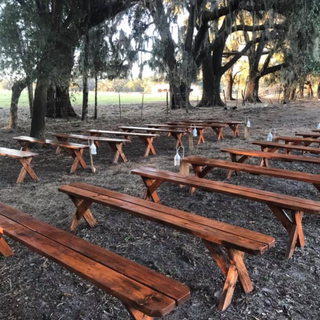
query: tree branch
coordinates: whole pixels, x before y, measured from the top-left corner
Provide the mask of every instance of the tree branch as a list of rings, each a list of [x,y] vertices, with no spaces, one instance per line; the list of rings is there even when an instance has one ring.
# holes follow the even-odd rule
[[[253,44],[258,43],[261,39],[262,38],[257,38],[248,42],[247,43],[245,47],[239,52],[227,63],[221,68],[221,73],[222,75],[236,63],[250,48]]]

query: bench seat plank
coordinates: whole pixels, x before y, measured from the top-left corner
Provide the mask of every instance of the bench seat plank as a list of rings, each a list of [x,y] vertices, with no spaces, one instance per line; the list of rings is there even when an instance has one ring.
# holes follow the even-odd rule
[[[306,146],[288,144],[284,144],[280,143],[263,141],[253,141],[252,144],[255,145],[259,145],[264,152],[275,152],[279,149],[284,149],[288,155],[290,152],[294,150],[316,154],[320,154],[320,148],[314,148]]]
[[[235,171],[237,173],[241,171],[253,174],[262,175],[272,176],[273,177],[287,179],[300,181],[313,184],[320,192],[320,177],[319,175],[296,171],[287,170],[267,167],[262,167],[255,165],[226,161],[214,159],[205,158],[201,157],[190,156],[181,160],[180,169],[180,173],[185,175],[189,175],[189,163],[194,167],[195,174],[200,178],[204,178],[212,169],[217,168],[222,168],[228,170],[228,174],[227,178],[230,178],[232,171]]]
[[[81,183],[72,183],[74,184],[59,187],[59,191],[66,193],[72,198],[77,198],[85,204],[94,202],[119,210],[129,213],[135,216],[156,222],[172,228],[192,234],[202,239],[220,269],[226,278],[219,304],[219,310],[225,310],[231,302],[232,297],[235,285],[238,279],[245,293],[251,292],[253,289],[249,276],[243,261],[243,256],[245,252],[257,255],[261,254],[274,245],[274,238],[251,231],[249,231],[223,223],[220,223],[213,220],[151,202],[101,188]],[[77,207],[72,226],[76,226],[82,216],[78,210],[82,206],[73,201]],[[231,278],[233,282],[231,286],[229,282]],[[77,223],[73,223],[76,219]]]
[[[73,139],[85,141],[89,144],[89,141],[93,141],[98,148],[100,146],[98,142],[107,142],[112,152],[114,153],[113,162],[115,164],[117,163],[119,158],[121,158],[123,162],[127,162],[127,159],[122,149],[123,148],[123,144],[127,142],[130,142],[130,140],[126,139],[112,138],[102,137],[88,136],[75,134],[57,133],[52,133],[52,136],[55,136],[59,141],[63,141],[66,142],[70,139]],[[56,154],[60,154],[60,148],[58,145],[56,152]]]
[[[295,161],[300,162],[316,164],[320,164],[320,159],[313,157],[308,157],[296,155],[282,154],[277,153],[265,152],[254,150],[243,149],[231,148],[222,148],[220,152],[225,152],[230,154],[231,160],[234,162],[242,163],[251,157],[261,158],[260,165],[268,167],[267,159],[278,160],[284,161],[291,162]],[[237,160],[236,155],[241,156],[241,158]]]
[[[14,159],[22,158],[26,158],[38,156],[38,154],[36,153],[25,151],[18,150],[6,148],[1,147],[0,150],[0,156],[7,157],[16,158]]]
[[[47,145],[66,149],[67,151],[74,160],[69,173],[74,173],[79,165],[84,169],[88,168],[87,167],[82,155],[83,155],[84,150],[89,148],[89,146],[82,144],[70,143],[63,141],[57,141],[46,139],[40,139],[32,137],[26,136],[20,136],[12,138],[17,140],[21,147],[23,151],[29,151],[30,144],[35,144]]]
[[[183,134],[187,133],[184,129],[166,128],[157,128],[145,127],[125,126],[119,126],[118,128],[123,131],[126,132],[131,132],[135,131],[138,132],[145,132],[154,134],[155,133],[162,133],[160,132],[166,133],[170,135],[176,140],[175,143],[175,148],[178,148],[179,146],[183,146],[181,138]]]
[[[318,145],[318,146],[320,145],[320,141],[319,139],[305,138],[296,137],[284,136],[277,136],[275,140],[276,142],[280,141],[284,141],[286,143],[291,143],[295,145],[303,145],[308,146],[313,143],[319,144]]]
[[[184,212],[170,208],[169,211],[166,207],[153,203],[154,207],[136,204],[139,200],[146,203],[146,201],[125,195],[118,194],[114,192],[97,187],[90,191],[85,185],[75,184],[59,187],[59,191],[63,192],[76,197],[80,197],[84,199],[93,199],[97,203],[111,207],[115,209],[119,209],[136,216],[149,220],[157,222],[197,236],[204,239],[227,247],[231,246],[254,255],[261,254],[269,249],[271,237],[263,238],[264,242],[253,241],[243,231],[243,236],[235,236],[236,230],[233,233],[221,231],[215,226],[208,226],[209,219],[205,218],[201,219],[197,216]],[[211,228],[215,229],[213,234]]]
[[[302,215],[305,212],[316,214],[320,214],[320,202],[279,194],[262,190],[229,184],[222,182],[213,181],[191,176],[185,176],[180,174],[152,168],[137,168],[130,172],[141,176],[146,186],[145,199],[149,198],[156,202],[160,201],[156,193],[156,190],[162,182],[168,182],[200,189],[211,192],[215,192],[237,197],[241,198],[248,199],[267,204],[270,209],[289,234],[289,239],[287,246],[286,257],[290,258],[294,251],[295,246],[304,246],[304,240],[301,221]],[[291,218],[286,214],[287,209],[291,214]]]
[[[21,184],[24,180],[26,175],[28,174],[31,178],[31,179],[35,181],[39,181],[39,179],[34,171],[31,166],[31,163],[33,159],[33,157],[38,156],[38,154],[33,152],[17,150],[13,149],[5,148],[0,148],[0,156],[5,157],[16,159],[18,160],[22,167],[16,182]]]
[[[3,229],[4,234],[20,242],[36,252],[62,265],[73,272],[90,281],[97,286],[121,300],[128,307],[133,307],[133,309],[137,309],[150,316],[162,316],[170,312],[174,308],[176,304],[181,304],[189,298],[189,289],[185,286],[163,275],[157,273],[140,265],[85,241],[61,230],[57,229],[3,204],[0,204],[0,224]]]
[[[147,157],[150,153],[151,152],[154,156],[156,153],[153,145],[153,141],[155,137],[158,137],[158,134],[149,133],[133,132],[118,131],[98,130],[90,130],[88,131],[90,135],[91,136],[96,137],[100,137],[104,134],[109,135],[123,136],[129,141],[131,141],[131,137],[137,137],[142,141],[145,146],[145,150],[144,157]]]

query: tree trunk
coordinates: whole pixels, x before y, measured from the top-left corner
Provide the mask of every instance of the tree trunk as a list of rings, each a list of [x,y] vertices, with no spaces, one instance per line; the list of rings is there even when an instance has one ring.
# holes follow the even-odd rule
[[[30,118],[32,118],[33,112],[33,103],[34,99],[33,90],[33,84],[31,81],[28,86],[28,94],[29,104],[30,114]]]
[[[176,109],[185,108],[187,104],[188,109],[190,107],[189,98],[189,91],[191,90],[188,90],[186,85],[182,84],[178,86],[172,83],[169,83],[170,89],[170,103],[171,109]]]
[[[304,98],[304,87],[305,81],[303,80],[304,81],[300,81],[299,88],[299,96],[300,98]]]
[[[52,88],[53,87],[49,88],[47,106],[46,116],[48,117],[61,118],[76,117],[78,116],[75,112],[72,106],[70,98],[69,89],[69,83],[66,84],[68,85],[63,84],[59,84],[55,86],[55,95],[53,95]]]
[[[290,100],[293,101],[296,99],[296,86],[292,86],[290,92]]]
[[[10,114],[8,126],[10,128],[16,128],[18,125],[18,104],[21,93],[27,86],[28,84],[28,79],[24,79],[14,83],[12,87],[12,92],[10,110]]]
[[[233,69],[232,67],[226,74],[227,85],[226,88],[227,98],[231,101],[236,100],[233,97],[233,86],[234,82],[233,71],[232,73]]]
[[[259,97],[259,83],[260,77],[255,75],[251,75],[250,77],[249,75],[249,79],[246,87],[245,100],[246,101],[253,103],[261,103],[261,101]]]
[[[208,55],[204,60],[202,64],[203,80],[203,91],[202,98],[197,107],[199,107],[225,106],[223,102],[220,95],[220,90],[221,74],[218,73],[214,74],[213,65],[211,55]]]
[[[88,113],[88,74],[89,54],[89,40],[88,25],[86,33],[84,37],[83,58],[82,70],[83,80],[83,96],[82,111],[82,115],[81,120],[84,121],[87,119]]]
[[[317,88],[317,97],[320,101],[320,83],[319,81]]]
[[[31,130],[30,134],[32,137],[41,138],[43,139],[45,134],[45,121],[46,111],[47,97],[49,86],[49,79],[46,77],[38,77],[35,91],[34,106],[33,115],[31,125]]]
[[[98,76],[96,72],[95,75],[95,95],[94,110],[94,119],[97,119],[98,113],[97,107],[98,101],[98,96],[97,98],[98,90]]]

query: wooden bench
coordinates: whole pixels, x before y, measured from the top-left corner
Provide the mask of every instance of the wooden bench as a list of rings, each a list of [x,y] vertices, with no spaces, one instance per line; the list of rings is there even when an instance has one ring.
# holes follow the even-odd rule
[[[273,142],[261,141],[253,141],[252,144],[254,145],[258,145],[260,146],[262,151],[265,152],[274,153],[278,151],[280,149],[284,149],[285,153],[289,154],[293,151],[300,151],[304,153],[306,152],[314,154],[320,154],[320,148],[314,148],[305,146],[286,144]]]
[[[125,126],[119,126],[119,129],[124,131],[125,132],[146,132],[152,134],[164,132],[162,133],[168,133],[176,140],[175,144],[175,148],[178,148],[179,146],[183,146],[181,138],[184,133],[185,135],[185,130],[181,130],[170,128],[153,128],[143,127]]]
[[[283,154],[275,153],[244,149],[228,148],[222,148],[220,151],[229,153],[232,161],[234,162],[241,163],[245,162],[248,159],[252,157],[259,158],[261,159],[259,165],[269,167],[268,159],[275,160],[279,160],[287,162],[300,162],[316,164],[320,164],[320,159],[312,157],[299,156],[295,155]],[[239,156],[241,157],[238,160],[237,157]]]
[[[68,194],[77,208],[71,226],[71,230],[74,230],[82,217],[83,217],[91,227],[93,221],[95,221],[89,209],[92,203],[96,203],[126,212],[135,216],[163,224],[168,227],[194,235],[202,240],[220,269],[226,278],[219,303],[218,310],[225,310],[230,304],[236,283],[238,278],[243,289],[247,293],[252,291],[253,287],[243,260],[244,253],[255,255],[261,255],[274,245],[275,241],[272,237],[217,221],[158,204],[134,197],[109,190],[81,183],[74,183],[72,184],[59,187],[59,191]]]
[[[154,202],[160,201],[156,191],[159,186],[164,182],[169,182],[196,188],[209,192],[220,193],[232,196],[251,200],[267,204],[276,217],[281,223],[288,233],[289,237],[286,253],[287,258],[291,257],[296,246],[304,247],[304,238],[302,226],[302,218],[304,213],[320,214],[320,202],[313,201],[304,199],[275,193],[221,182],[213,181],[191,176],[185,176],[177,173],[151,168],[139,168],[131,170],[131,173],[141,176],[146,187],[144,198],[146,199],[150,198]],[[291,219],[287,213],[288,210],[291,214]]]
[[[241,163],[237,163],[233,162],[214,159],[203,158],[201,157],[189,156],[189,157],[181,159],[180,166],[180,173],[184,175],[189,175],[189,169],[191,165],[195,174],[198,178],[204,178],[212,169],[216,168],[220,168],[228,170],[227,179],[230,178],[233,171],[237,173],[242,172],[246,172],[252,174],[269,176],[279,178],[299,181],[303,182],[310,183],[320,192],[320,176],[315,174],[306,173],[297,171],[293,171],[259,166]]]
[[[320,133],[316,132],[312,133],[308,132],[310,133],[295,133],[296,136],[303,136],[301,137],[306,138],[319,139],[320,137]]]
[[[204,144],[205,142],[203,134],[204,130],[208,127],[197,124],[193,125],[187,124],[182,124],[178,123],[180,124],[146,124],[145,126],[149,127],[160,128],[166,128],[181,129],[181,128],[185,129],[188,134],[192,135],[192,131],[194,127],[195,128],[197,132],[197,142],[196,144],[198,145],[202,143]]]
[[[118,161],[120,157],[123,162],[127,162],[127,159],[122,149],[123,148],[123,144],[130,141],[126,139],[117,139],[101,137],[89,136],[73,134],[57,133],[52,133],[52,136],[56,137],[59,141],[63,141],[66,142],[70,139],[82,140],[87,142],[91,140],[92,141],[99,147],[99,142],[107,142],[110,148],[114,154],[113,161],[112,161],[115,165]],[[58,147],[56,153],[59,153],[61,147]]]
[[[70,173],[74,173],[76,170],[79,164],[84,169],[88,168],[87,167],[82,155],[85,149],[89,148],[89,146],[87,145],[71,143],[59,141],[55,141],[46,139],[44,140],[32,137],[26,136],[20,136],[12,138],[18,141],[23,151],[29,151],[29,148],[30,144],[38,144],[52,146],[56,147],[60,147],[66,150],[71,156],[74,160],[70,170]]]
[[[318,144],[319,147],[320,145],[320,141],[319,139],[305,138],[294,137],[284,136],[279,136],[275,138],[275,140],[276,142],[281,141],[283,141],[288,144],[297,145],[301,145],[308,146],[312,144],[313,143]]]
[[[39,154],[26,151],[22,151],[13,149],[5,148],[0,148],[0,156],[5,157],[13,158],[18,160],[22,167],[19,175],[17,181],[17,183],[22,183],[24,180],[27,173],[34,181],[38,181],[39,180],[37,176],[31,167],[31,162],[33,158]]]
[[[142,141],[145,146],[145,150],[144,157],[148,156],[150,152],[154,155],[156,154],[153,144],[153,142],[154,138],[158,136],[157,134],[144,133],[126,132],[117,131],[97,130],[93,130],[93,129],[88,131],[91,136],[98,137],[105,134],[106,135],[124,136],[125,138],[126,139],[130,141],[132,136],[133,137],[137,137]]]
[[[209,119],[207,120],[183,120],[182,122],[188,123],[201,124],[205,125],[206,124],[213,124],[211,123],[218,124],[222,124],[229,127],[232,131],[233,133],[233,137],[238,137],[240,136],[239,127],[240,125],[244,125],[245,129],[244,135],[246,138],[247,132],[246,122],[241,121],[225,120],[227,121],[213,119]]]
[[[223,134],[223,130],[226,126],[227,128],[227,124],[215,123],[208,123],[194,124],[192,122],[188,123],[182,122],[169,122],[166,124],[178,126],[180,125],[185,126],[189,126],[193,124],[194,126],[201,126],[205,128],[206,128],[210,127],[217,136],[217,140],[225,139],[224,138]]]
[[[21,243],[37,253],[61,265],[84,279],[89,281],[104,291],[120,300],[128,310],[132,318],[138,320],[164,316],[173,310],[177,306],[188,300],[189,296],[189,289],[184,285],[167,277],[109,251],[90,243],[64,231],[51,226],[4,204],[0,203],[0,253],[7,257],[13,254],[11,250],[2,237],[3,234]]]

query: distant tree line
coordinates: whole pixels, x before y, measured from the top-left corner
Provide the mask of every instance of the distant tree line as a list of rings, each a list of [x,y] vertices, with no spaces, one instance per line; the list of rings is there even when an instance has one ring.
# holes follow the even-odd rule
[[[76,117],[70,98],[70,88],[76,79],[82,78],[80,87],[83,91],[82,120],[86,120],[88,107],[88,91],[93,87],[98,92],[98,79],[128,79],[134,64],[139,64],[141,83],[131,83],[127,80],[116,80],[120,83],[125,81],[136,91],[145,91],[146,85],[143,81],[143,70],[146,65],[170,84],[170,108],[190,108],[189,97],[192,83],[202,80],[203,93],[197,107],[215,107],[225,105],[221,95],[221,82],[223,75],[227,83],[226,93],[231,100],[234,85],[238,74],[246,78],[243,100],[258,103],[260,82],[264,77],[282,84],[285,99],[294,99],[297,94],[303,95],[305,84],[320,77],[319,50],[320,3],[316,0],[209,0],[131,0],[127,1],[95,0],[88,1],[74,0],[0,0],[0,71],[11,74],[13,80],[9,127],[17,126],[17,111],[19,98],[23,89],[28,87],[31,119],[31,136],[45,137],[45,117]],[[97,117],[97,93],[95,103],[95,117]],[[245,60],[246,66],[240,69]]]

